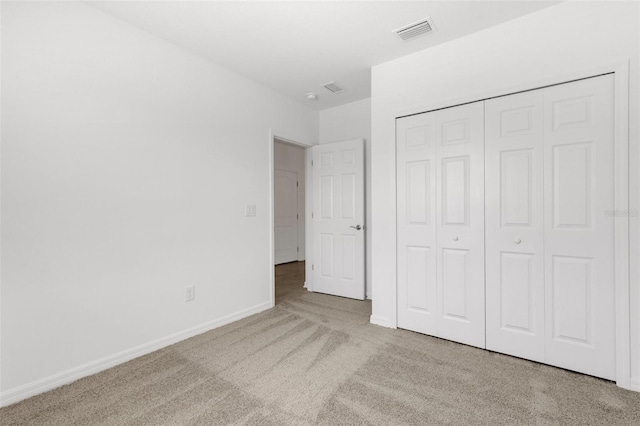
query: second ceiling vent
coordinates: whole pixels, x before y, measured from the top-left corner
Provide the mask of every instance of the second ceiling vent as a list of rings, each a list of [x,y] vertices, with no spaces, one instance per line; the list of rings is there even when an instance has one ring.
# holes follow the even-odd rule
[[[392,31],[398,35],[401,39],[405,41],[416,37],[433,31],[436,29],[431,18],[427,16],[427,18],[421,20],[404,26]]]
[[[321,85],[323,86],[323,87],[333,93],[341,93],[347,90],[339,86],[333,81]]]

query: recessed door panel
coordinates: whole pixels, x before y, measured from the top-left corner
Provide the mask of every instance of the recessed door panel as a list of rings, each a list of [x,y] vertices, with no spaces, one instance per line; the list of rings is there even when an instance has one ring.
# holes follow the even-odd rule
[[[469,156],[464,156],[455,158],[446,158],[442,159],[442,195],[443,223],[449,225],[468,225],[469,205]]]
[[[333,178],[332,174],[327,176],[320,176],[320,217],[323,219],[333,219],[333,203],[334,199],[333,194]]]
[[[433,139],[434,131],[432,125],[420,123],[415,127],[405,129],[403,137],[405,140],[405,151],[429,149]]]
[[[342,150],[341,152],[342,164],[345,165],[351,165],[355,164],[356,158],[356,150],[352,149],[348,149],[346,150]]]
[[[592,290],[591,263],[592,259],[566,256],[552,256],[551,301],[552,328],[551,333],[553,339],[566,340],[576,343],[590,344],[590,325],[593,313],[591,309],[592,304],[591,297]]]
[[[320,274],[322,277],[329,278],[333,277],[334,273],[334,266],[333,268],[334,258],[333,254],[334,252],[334,236],[331,234],[321,234],[320,237]]]
[[[553,215],[555,227],[586,228],[591,227],[592,201],[592,182],[594,178],[593,173],[592,161],[596,159],[592,158],[592,141],[579,143],[554,145],[552,154],[553,170],[552,176],[553,180]]]
[[[429,296],[426,284],[429,278],[429,264],[430,248],[426,247],[415,247],[411,246],[406,248],[406,282],[408,295],[406,308],[410,310],[427,313],[430,313]]]
[[[333,166],[335,152],[321,152],[320,155],[319,168],[322,169],[329,168]]]
[[[500,202],[501,224],[503,227],[508,226],[531,226],[533,202],[533,163],[534,149],[530,148],[525,149],[500,151]]]
[[[534,105],[523,105],[525,106],[509,109],[501,109],[500,114],[500,137],[510,137],[523,136],[531,133],[535,131],[534,121],[536,112]]]
[[[442,312],[443,316],[458,320],[468,321],[467,315],[468,283],[469,267],[468,262],[469,250],[451,249],[442,249],[442,269],[443,307]]]
[[[588,95],[569,99],[555,100],[550,102],[552,116],[552,128],[554,131],[560,129],[573,128],[592,124],[592,106],[593,96]]]
[[[442,120],[438,123],[441,130],[440,137],[441,145],[448,145],[466,143],[470,141],[470,120],[466,117],[461,119],[447,120]],[[464,108],[462,107],[453,107],[456,108]]]
[[[407,223],[419,225],[429,225],[431,214],[430,168],[430,160],[410,162],[406,164],[406,179]]]
[[[534,259],[534,255],[530,254],[507,252],[502,252],[500,262],[500,280],[499,284],[500,292],[500,322],[501,328],[520,333],[533,333],[536,331],[531,317],[534,309],[533,304],[532,292],[534,285],[532,278],[532,268]]]
[[[357,242],[355,236],[350,234],[345,235],[341,235],[342,251],[343,258],[342,273],[342,279],[347,280],[354,280],[356,276],[356,271],[357,265],[356,258],[356,252]]]
[[[341,182],[341,219],[355,219],[356,209],[356,203],[355,190],[356,178],[355,174],[349,173],[351,174],[344,174],[340,176]]]

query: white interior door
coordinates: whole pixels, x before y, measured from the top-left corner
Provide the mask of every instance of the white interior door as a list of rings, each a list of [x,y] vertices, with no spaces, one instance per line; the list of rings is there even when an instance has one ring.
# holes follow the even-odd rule
[[[437,246],[438,260],[436,269],[438,300],[438,336],[478,347],[485,348],[485,312],[484,205],[484,110],[483,101],[441,110],[436,114],[437,166]]]
[[[609,379],[615,379],[614,228],[614,216],[606,213],[614,210],[614,189],[613,74],[547,88],[544,92],[545,230],[546,363]]]
[[[275,170],[274,175],[274,230],[275,252],[275,264],[297,261],[298,257],[298,226],[297,173],[293,172],[279,170]]]
[[[398,327],[437,336],[437,306],[436,263],[437,254],[436,235],[436,113],[426,113],[399,119],[396,124],[397,138],[397,254],[398,303],[397,318]]]
[[[364,149],[362,139],[315,146],[311,148],[313,153],[312,173],[313,177],[313,208],[312,212],[314,253],[313,268],[313,291],[364,300],[365,296],[364,262],[365,257],[364,234]]]
[[[543,89],[493,99],[485,101],[486,129],[485,149],[486,279],[486,339],[487,349],[542,362],[545,356],[544,345],[545,328],[544,323],[544,263],[543,242],[544,236],[543,213]]]

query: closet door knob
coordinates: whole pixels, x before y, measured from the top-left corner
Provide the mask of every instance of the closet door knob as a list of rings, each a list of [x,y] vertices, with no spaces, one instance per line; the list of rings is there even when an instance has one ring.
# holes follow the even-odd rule
[[[519,239],[515,239],[514,242],[516,244],[520,244],[522,242],[521,239],[517,238]]]
[[[452,241],[458,241],[459,238],[456,236],[455,235],[452,239],[454,240]]]

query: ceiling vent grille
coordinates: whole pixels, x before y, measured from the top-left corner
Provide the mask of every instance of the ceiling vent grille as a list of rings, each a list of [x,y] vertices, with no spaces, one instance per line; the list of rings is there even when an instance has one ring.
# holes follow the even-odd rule
[[[347,90],[337,85],[335,82],[331,81],[322,85],[323,87],[333,93],[341,93]]]
[[[436,29],[431,18],[427,17],[428,18],[407,25],[392,31],[398,35],[401,39],[405,41],[433,31]]]

